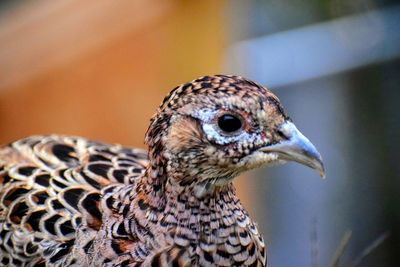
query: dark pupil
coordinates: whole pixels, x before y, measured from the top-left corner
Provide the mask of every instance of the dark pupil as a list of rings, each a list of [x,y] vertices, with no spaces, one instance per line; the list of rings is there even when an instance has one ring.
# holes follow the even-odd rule
[[[230,132],[234,132],[238,130],[242,127],[242,123],[240,119],[234,116],[229,114],[224,114],[226,115],[222,115],[218,120],[218,124],[219,128],[225,132],[232,133]]]

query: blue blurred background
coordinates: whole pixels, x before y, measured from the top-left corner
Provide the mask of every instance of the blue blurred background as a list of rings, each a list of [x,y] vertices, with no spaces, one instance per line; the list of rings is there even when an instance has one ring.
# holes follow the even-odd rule
[[[267,242],[269,266],[332,267],[333,256],[347,230],[352,234],[338,266],[355,266],[357,257],[383,233],[390,233],[388,237],[356,266],[400,266],[400,88],[400,3],[392,0],[272,1],[146,1],[142,0],[96,1],[61,0],[15,1],[0,1],[0,142],[4,143],[33,134],[63,133],[84,136],[105,141],[143,147],[143,136],[150,117],[165,94],[176,85],[206,74],[225,73],[243,75],[265,85],[277,94],[297,126],[317,147],[323,156],[327,171],[327,180],[322,180],[309,169],[292,163],[282,166],[254,171],[238,179],[236,183],[241,198],[252,216],[258,222]]]

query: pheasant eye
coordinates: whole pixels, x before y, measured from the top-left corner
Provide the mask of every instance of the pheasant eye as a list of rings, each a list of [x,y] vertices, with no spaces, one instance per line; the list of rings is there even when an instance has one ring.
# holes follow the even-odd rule
[[[224,114],[218,118],[218,127],[224,132],[228,133],[232,133],[241,129],[243,125],[242,121],[238,116],[230,114]]]

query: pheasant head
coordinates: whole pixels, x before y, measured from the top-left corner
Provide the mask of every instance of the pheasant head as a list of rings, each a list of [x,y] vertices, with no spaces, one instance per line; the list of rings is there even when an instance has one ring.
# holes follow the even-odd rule
[[[230,183],[234,177],[247,170],[262,166],[283,163],[287,161],[295,161],[315,169],[323,176],[324,168],[320,154],[309,140],[299,131],[285,112],[278,98],[267,89],[253,82],[239,76],[216,75],[203,77],[177,87],[166,97],[153,118],[146,135],[146,142],[149,147],[149,154],[151,169],[151,175],[160,182],[169,182],[182,188],[191,187],[196,197],[202,197]]]

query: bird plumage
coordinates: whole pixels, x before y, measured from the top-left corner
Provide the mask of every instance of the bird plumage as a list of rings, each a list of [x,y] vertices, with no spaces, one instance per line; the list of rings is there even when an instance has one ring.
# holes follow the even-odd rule
[[[149,151],[90,141],[79,137],[57,136],[35,136],[20,140],[3,147],[0,151],[0,265],[9,266],[266,266],[266,249],[262,236],[235,194],[231,180],[244,171],[264,165],[281,163],[287,160],[294,160],[323,171],[321,159],[312,144],[303,136],[293,135],[298,132],[283,109],[277,97],[265,88],[238,76],[215,75],[203,77],[177,87],[167,96],[151,120],[145,139]]]

